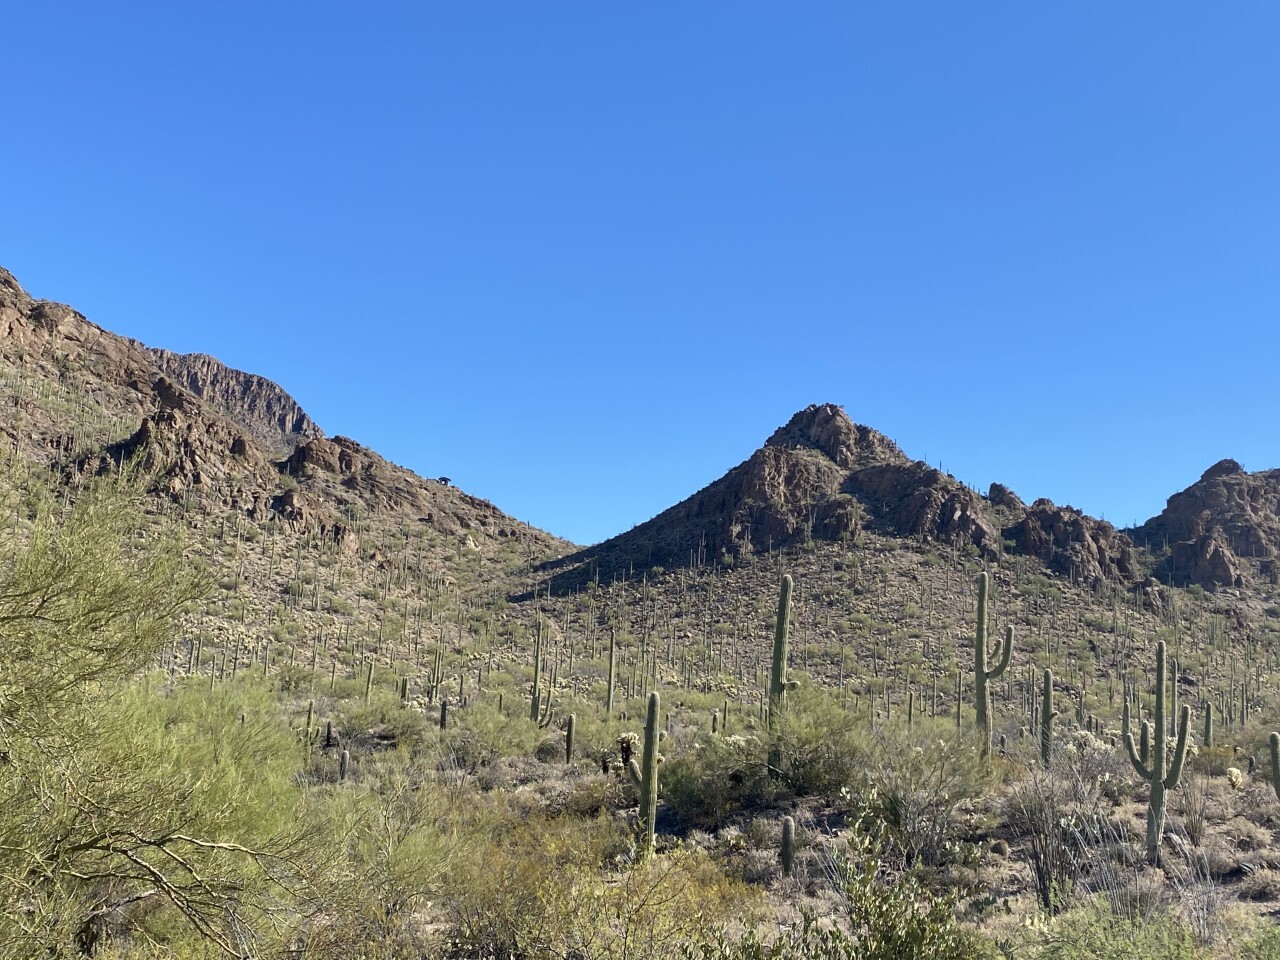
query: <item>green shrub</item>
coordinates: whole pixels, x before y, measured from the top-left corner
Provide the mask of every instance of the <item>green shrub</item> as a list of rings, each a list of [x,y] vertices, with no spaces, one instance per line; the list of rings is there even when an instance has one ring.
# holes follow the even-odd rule
[[[1136,921],[1117,916],[1102,903],[1092,903],[1059,917],[1040,931],[1040,940],[1031,956],[1035,960],[1171,960],[1195,960],[1200,956],[1191,933],[1180,925],[1168,913],[1156,912],[1141,920]]]
[[[1273,928],[1245,944],[1240,955],[1240,960],[1280,960],[1280,928]]]
[[[841,926],[819,925],[811,915],[805,915],[802,923],[769,940],[750,930],[740,939],[731,939],[723,929],[707,939],[685,946],[685,960],[981,960],[995,955],[992,946],[960,925],[954,915],[954,899],[930,895],[913,876],[881,878],[883,845],[879,830],[868,833],[855,833],[848,850],[833,865],[843,899],[843,922]]]

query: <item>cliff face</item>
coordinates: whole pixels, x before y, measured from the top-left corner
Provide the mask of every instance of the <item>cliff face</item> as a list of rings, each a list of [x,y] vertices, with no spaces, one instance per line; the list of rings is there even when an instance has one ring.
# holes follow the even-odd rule
[[[297,445],[310,439],[323,437],[323,433],[293,398],[275,383],[263,377],[230,368],[215,358],[204,354],[179,354],[161,349],[150,349],[155,366],[171,380],[220,410],[247,434],[276,456],[287,456]]]

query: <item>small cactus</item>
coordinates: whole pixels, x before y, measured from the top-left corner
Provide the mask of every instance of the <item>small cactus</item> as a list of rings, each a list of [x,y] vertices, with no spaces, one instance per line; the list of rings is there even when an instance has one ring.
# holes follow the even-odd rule
[[[349,771],[350,756],[349,751],[344,749],[341,753],[339,761],[339,781],[345,781]]]
[[[795,826],[794,819],[790,816],[785,816],[782,822],[782,831],[780,857],[783,877],[792,877],[794,864]]]

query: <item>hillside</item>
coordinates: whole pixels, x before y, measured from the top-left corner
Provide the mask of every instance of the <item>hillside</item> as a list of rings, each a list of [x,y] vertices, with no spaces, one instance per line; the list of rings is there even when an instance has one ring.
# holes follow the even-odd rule
[[[198,595],[118,682],[86,693],[98,713],[71,713],[57,753],[4,712],[26,674],[15,643],[1,659],[0,700],[0,756],[21,774],[1,782],[0,891],[10,891],[9,921],[0,956],[91,954],[105,943],[121,957],[178,955],[214,941],[223,955],[328,957],[679,956],[682,945],[719,960],[755,954],[713,952],[715,936],[802,929],[805,910],[856,939],[855,907],[947,933],[958,960],[1005,956],[1061,960],[1095,955],[1051,951],[1105,930],[1125,944],[1158,928],[1206,959],[1226,960],[1267,934],[1280,910],[1280,815],[1266,735],[1280,724],[1280,612],[1272,559],[1280,539],[1280,470],[1251,474],[1225,460],[1132,532],[1042,499],[1029,505],[999,483],[982,495],[908,455],[831,403],[799,410],[739,466],[657,517],[595,547],[582,550],[442,481],[421,478],[346,437],[327,437],[282,387],[199,354],[178,356],[113,335],[68,307],[34,299],[0,269],[0,403],[11,411],[1,489],[12,555],[41,543],[45,524],[126,483],[122,464],[137,473],[143,514],[123,545],[183,544],[162,569],[194,574]],[[1126,718],[1151,751],[1155,725],[1193,745],[1151,850],[1146,837],[1150,791],[1123,747]],[[625,762],[659,693],[662,762],[650,826]],[[201,837],[180,852],[168,847],[186,810],[214,810],[199,826],[211,837],[255,837],[274,853],[260,875],[226,866],[235,849]],[[153,874],[134,871],[130,855],[163,872],[187,862],[197,880],[157,897]],[[145,842],[104,847],[101,838],[145,829],[114,818],[147,794]],[[118,793],[88,807],[70,770],[84,768]],[[137,729],[140,747],[100,741],[112,731]],[[795,847],[785,868],[778,849],[788,817]],[[779,581],[794,582],[779,628]],[[789,639],[775,686],[779,632]],[[57,811],[57,842],[41,831]]]

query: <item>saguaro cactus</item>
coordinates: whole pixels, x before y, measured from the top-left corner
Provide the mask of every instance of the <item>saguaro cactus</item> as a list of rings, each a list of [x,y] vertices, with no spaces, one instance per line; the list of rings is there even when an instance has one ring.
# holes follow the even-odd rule
[[[565,760],[566,764],[572,764],[575,744],[575,735],[576,719],[575,714],[568,714],[565,731]]]
[[[1278,798],[1280,798],[1280,733],[1272,732],[1269,737],[1270,752],[1271,760],[1271,774],[1272,784]]]
[[[542,622],[539,618],[536,628],[533,661],[533,668],[530,709],[529,716],[532,723],[539,724],[541,659],[542,647]]]
[[[607,686],[605,708],[607,716],[612,717],[613,713],[614,703],[616,664],[616,626],[611,626],[610,630]]]
[[[977,628],[975,639],[975,702],[976,720],[983,739],[983,756],[989,756],[992,748],[991,694],[988,684],[1002,675],[1009,665],[1013,642],[1013,626],[1008,626],[1005,641],[1000,651],[997,665],[993,668],[988,668],[987,631],[987,605],[989,578],[986,571],[982,571],[977,577],[978,597]]]
[[[629,775],[640,791],[639,813],[644,825],[644,835],[640,853],[641,859],[651,855],[654,851],[658,786],[658,757],[657,748],[660,735],[659,717],[660,709],[660,695],[655,691],[649,695],[641,763],[637,764],[633,758],[627,765]]]
[[[1044,668],[1042,679],[1042,702],[1040,714],[1040,746],[1042,761],[1045,766],[1049,766],[1052,756],[1052,744],[1053,740],[1052,721],[1058,716],[1058,712],[1053,709],[1053,674],[1051,669]]]
[[[792,577],[788,574],[782,578],[772,657],[772,668],[769,692],[769,727],[774,728],[776,718],[781,712],[786,692],[797,687],[796,682],[787,679],[787,665],[790,604],[793,584]]]
[[[1176,789],[1185,759],[1191,707],[1183,704],[1177,723],[1177,737],[1172,760],[1168,758],[1167,747],[1168,726],[1165,721],[1166,673],[1166,657],[1165,642],[1159,641],[1156,648],[1156,683],[1153,719],[1142,723],[1142,749],[1136,745],[1131,730],[1125,730],[1124,737],[1125,748],[1131,762],[1138,774],[1149,782],[1150,788],[1147,817],[1147,853],[1149,864],[1158,865],[1165,812],[1167,791]]]
[[[780,859],[783,876],[789,877],[793,874],[794,858],[795,828],[794,819],[790,816],[785,816],[782,822],[782,827]]]

